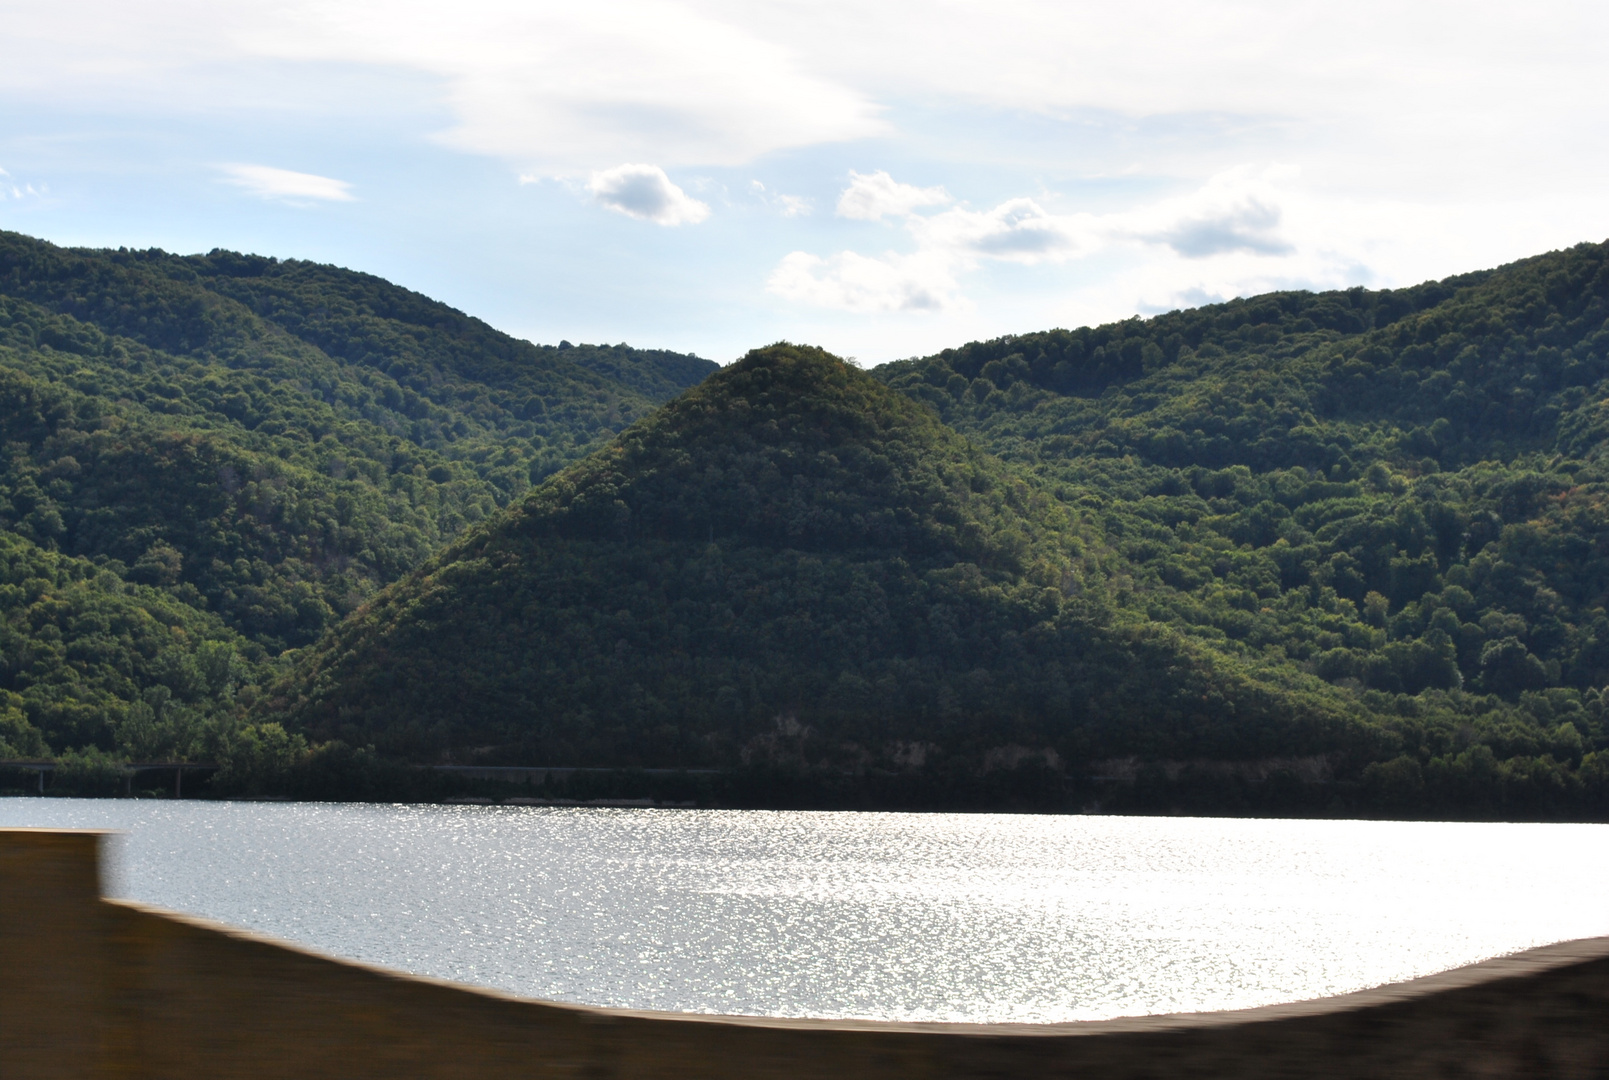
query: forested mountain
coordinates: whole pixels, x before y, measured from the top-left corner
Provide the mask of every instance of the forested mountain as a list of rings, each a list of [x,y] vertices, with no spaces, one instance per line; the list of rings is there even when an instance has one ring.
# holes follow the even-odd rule
[[[274,713],[295,729],[430,761],[473,752],[476,760],[616,766],[784,764],[833,768],[977,770],[992,753],[1078,760],[1131,751],[1235,757],[1331,752],[1364,738],[1331,702],[1286,700],[1142,620],[1121,618],[1110,602],[1099,539],[1043,492],[938,423],[931,412],[821,350],[781,345],[749,354],[536,491],[513,511],[477,528],[349,619],[286,677]]]
[[[1100,523],[1130,574],[1119,601],[1272,678],[1307,671],[1353,693],[1359,709],[1401,736],[1403,753],[1393,766],[1404,787],[1418,790],[1433,774],[1488,769],[1490,755],[1550,774],[1541,782],[1569,786],[1550,764],[1572,765],[1606,738],[1599,692],[1609,680],[1609,520],[1605,516],[1605,437],[1609,432],[1609,245],[1586,245],[1489,271],[1399,291],[1277,294],[1097,328],[1009,337],[879,368],[876,376],[934,407],[947,423],[1034,473]]]
[[[16,696],[34,734],[0,734],[12,748],[132,747],[121,726],[150,698],[217,712],[222,707],[162,664],[140,633],[106,631],[122,616],[110,611],[47,619],[37,605],[72,584],[78,607],[137,607],[174,631],[175,656],[190,656],[199,640],[227,641],[248,668],[311,642],[383,585],[399,577],[455,536],[716,367],[699,358],[613,346],[538,347],[506,336],[454,310],[374,278],[328,267],[215,252],[194,258],[147,252],[69,250],[0,232],[0,525],[14,542],[0,613],[9,628],[0,663],[0,687]],[[68,723],[62,701],[85,715]],[[182,732],[165,749],[183,750]]]
[[[384,795],[409,762],[720,769],[712,798],[762,805],[978,806],[1532,817],[1609,815],[1609,524],[1609,245],[1589,245],[1406,290],[1274,294],[1113,325],[1012,336],[861,372],[814,348],[775,345],[715,375],[707,360],[616,346],[532,346],[376,278],[323,266],[234,255],[71,251],[0,233],[0,754],[199,756],[225,764],[214,789]]]

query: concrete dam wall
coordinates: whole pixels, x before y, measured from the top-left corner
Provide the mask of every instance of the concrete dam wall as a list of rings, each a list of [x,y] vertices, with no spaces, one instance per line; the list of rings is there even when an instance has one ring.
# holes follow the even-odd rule
[[[1412,981],[1330,999],[1257,1009],[1050,1025],[958,1025],[764,1019],[618,1011],[528,1000],[338,960],[231,928],[100,896],[99,833],[0,829],[0,1076],[10,1080],[57,1078],[406,1078],[640,1080],[1073,1077],[1124,1080],[1173,1078],[1609,1077],[1609,937],[1554,945]]]

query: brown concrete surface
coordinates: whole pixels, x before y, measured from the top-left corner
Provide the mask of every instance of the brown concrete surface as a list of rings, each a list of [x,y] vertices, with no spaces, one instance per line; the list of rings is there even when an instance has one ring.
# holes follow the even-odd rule
[[[227,927],[99,896],[98,833],[0,829],[0,1078],[456,1078],[492,1080],[508,1077],[643,1080],[1080,1077],[1104,1080],[1229,1077],[1252,1078],[1538,1077],[1609,1080],[1609,937],[1560,944],[1362,993],[1270,1008],[1055,1025],[959,1025],[723,1018],[603,1010],[527,1000],[337,960]]]

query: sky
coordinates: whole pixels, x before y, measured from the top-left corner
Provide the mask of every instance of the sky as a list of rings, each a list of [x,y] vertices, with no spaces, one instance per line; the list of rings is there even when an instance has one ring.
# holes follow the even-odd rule
[[[586,3],[494,0],[0,0],[0,226],[67,245],[201,251],[223,248],[326,262],[378,274],[536,342],[618,342],[688,351],[724,362],[777,339],[818,344],[869,365],[1005,334],[1104,322],[1278,289],[1402,286],[1609,236],[1609,6],[1600,2],[1379,2],[908,0],[590,0]]]

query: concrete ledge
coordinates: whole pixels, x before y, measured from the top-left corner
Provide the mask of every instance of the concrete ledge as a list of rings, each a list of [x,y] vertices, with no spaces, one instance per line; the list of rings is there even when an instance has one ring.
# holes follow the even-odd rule
[[[1598,1080],[1609,1075],[1609,937],[1554,945],[1411,981],[1333,998],[1256,1009],[1049,1025],[950,1025],[717,1017],[599,1009],[530,1000],[332,958],[212,922],[99,896],[98,833],[0,829],[0,1076],[22,1080],[50,1077],[471,1077],[682,1078],[1089,1077],[1113,1080],[1171,1077],[1554,1077]]]

